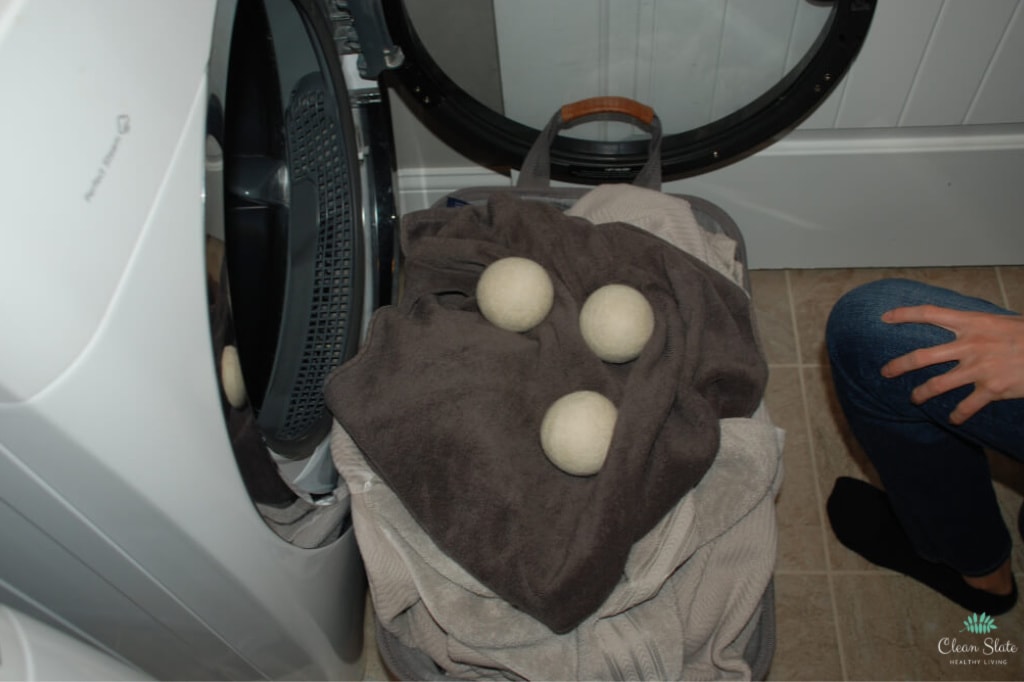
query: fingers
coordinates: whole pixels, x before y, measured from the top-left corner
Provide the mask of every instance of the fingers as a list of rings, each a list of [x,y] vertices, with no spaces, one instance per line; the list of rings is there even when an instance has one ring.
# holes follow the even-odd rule
[[[950,423],[954,425],[961,425],[992,401],[991,396],[977,389],[966,398],[958,404],[949,417]]]
[[[941,327],[954,332],[978,313],[954,310],[933,305],[925,305],[896,308],[886,312],[882,316],[882,320],[890,324],[913,323],[923,323]]]
[[[959,371],[955,368],[946,373],[935,376],[915,388],[911,393],[911,402],[916,405],[920,405],[935,397],[960,387],[974,383],[965,371]],[[950,423],[956,425],[962,424],[988,404],[993,401],[994,397],[992,393],[977,386],[968,396],[956,406],[949,416]]]
[[[969,322],[969,316],[974,314],[940,307],[928,304],[928,305],[901,307],[890,310],[883,314],[882,321],[893,324],[912,323],[922,323],[940,327],[957,334],[958,328]],[[950,344],[943,345],[917,350],[892,360],[881,369],[882,375],[888,378],[894,378],[911,371],[932,365],[957,359],[955,347]]]
[[[948,372],[934,376],[916,387],[911,393],[911,402],[918,406],[939,395],[968,384],[972,384],[972,379],[966,373],[958,368],[954,368]]]
[[[883,314],[882,321],[893,324],[922,323],[946,329],[956,337],[945,344],[915,350],[891,360],[879,370],[885,378],[895,378],[916,370],[951,362],[952,368],[927,380],[912,391],[911,402],[919,405],[939,395],[961,387],[972,386],[972,391],[955,407],[948,420],[955,425],[962,424],[991,402],[1004,399],[1024,397],[1024,318],[1014,315],[959,311],[931,305],[897,307]]]
[[[891,360],[881,368],[881,374],[887,378],[894,378],[911,371],[934,365],[957,360],[958,356],[957,347],[951,343],[916,350]]]

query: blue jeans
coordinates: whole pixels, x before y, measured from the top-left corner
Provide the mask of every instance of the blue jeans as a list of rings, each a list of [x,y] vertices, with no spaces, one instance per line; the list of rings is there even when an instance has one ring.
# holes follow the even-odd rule
[[[923,323],[887,324],[879,319],[885,311],[898,307],[928,303],[958,310],[1014,314],[989,302],[913,281],[893,279],[870,283],[849,292],[836,303],[826,329],[827,347],[837,394],[853,433],[876,468],[896,514],[918,553],[926,559],[946,564],[966,576],[990,574],[1010,557],[1012,539],[1001,517],[983,448],[990,448],[1024,462],[1024,399],[992,402],[959,427],[947,421],[955,406],[974,389],[968,385],[934,398],[919,406],[910,403],[910,392],[924,381],[953,367],[954,362],[923,368],[891,380],[881,376],[880,369],[887,361],[918,348],[938,345],[955,339],[953,332]]]

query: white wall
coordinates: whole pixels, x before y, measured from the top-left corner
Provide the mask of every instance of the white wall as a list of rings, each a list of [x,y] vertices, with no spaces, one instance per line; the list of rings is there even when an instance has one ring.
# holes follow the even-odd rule
[[[1024,84],[1024,0],[880,0],[871,31],[856,64],[825,103],[796,132],[759,154],[707,175],[667,184],[665,190],[699,194],[720,203],[737,220],[748,241],[752,268],[915,265],[1018,264],[1024,262]],[[686,109],[660,100],[669,88],[658,84],[659,41],[642,39],[673,0],[643,0],[629,5],[637,8],[633,43],[655,47],[634,50],[633,80],[625,79],[601,55],[623,51],[610,43],[618,5],[612,0],[573,0],[549,5],[587,7],[587,30],[579,29],[578,41],[608,40],[607,49],[591,50],[580,63],[596,73],[593,87],[610,92],[657,100],[656,109],[671,112]],[[508,183],[508,179],[476,167],[435,139],[404,110],[395,112],[403,209],[412,210],[461,185]],[[789,43],[761,61],[772,68],[789,63],[817,20],[806,0],[714,0],[708,6],[750,19],[735,25],[773,24],[777,34],[789,25]],[[521,117],[530,118],[531,86],[539,70],[508,67],[512,52],[500,40],[506,107],[524,107]],[[681,99],[696,98],[715,110],[727,106],[727,98],[693,90],[677,90]],[[753,41],[731,39],[726,31],[700,33],[718,39],[718,55]],[[512,0],[496,0],[500,36],[502,7]],[[626,81],[636,84],[633,91],[622,93]],[[763,14],[769,1],[776,15]],[[530,30],[521,21],[517,32]],[[518,19],[535,15],[520,11]]]

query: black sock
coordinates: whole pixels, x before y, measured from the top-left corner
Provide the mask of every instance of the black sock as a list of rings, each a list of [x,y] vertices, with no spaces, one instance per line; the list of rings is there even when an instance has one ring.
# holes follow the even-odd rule
[[[1009,611],[1017,600],[1017,588],[1014,581],[1012,593],[1005,595],[999,595],[969,586],[958,572],[947,566],[929,561],[919,556],[901,526],[888,500],[886,493],[865,482],[842,476],[836,482],[827,504],[828,516],[835,535],[842,544],[874,564],[902,573],[928,586],[971,612],[998,615]]]

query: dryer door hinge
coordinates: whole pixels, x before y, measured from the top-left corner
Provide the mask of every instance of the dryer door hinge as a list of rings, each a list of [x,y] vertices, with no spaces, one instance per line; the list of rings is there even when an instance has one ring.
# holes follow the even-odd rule
[[[329,18],[332,24],[334,40],[339,57],[350,54],[359,54],[358,65],[361,77],[375,81],[383,70],[398,68],[404,62],[404,56],[400,47],[394,44],[388,32],[381,5],[379,0],[323,0]]]

